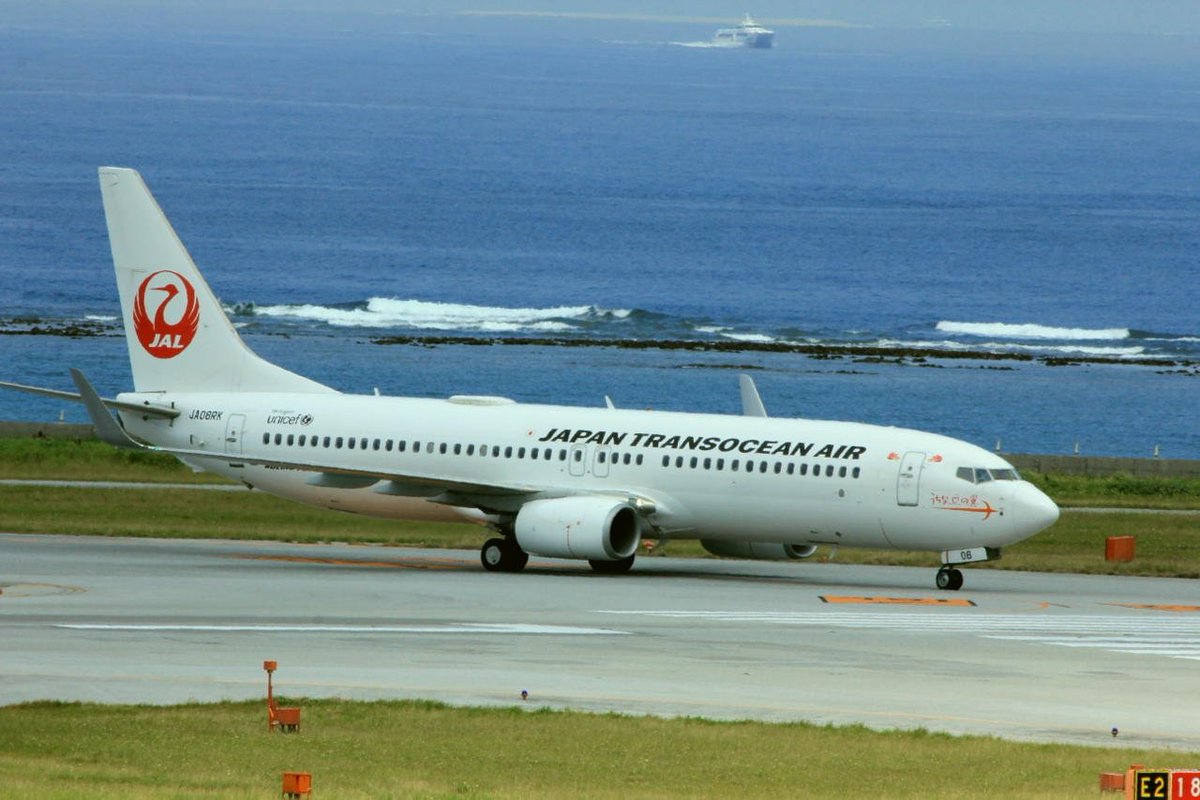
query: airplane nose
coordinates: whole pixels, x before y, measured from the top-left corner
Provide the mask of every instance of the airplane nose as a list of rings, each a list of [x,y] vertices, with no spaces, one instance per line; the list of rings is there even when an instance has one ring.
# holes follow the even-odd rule
[[[1021,494],[1021,500],[1019,504],[1020,515],[1016,523],[1017,528],[1026,536],[1030,536],[1051,526],[1058,520],[1060,513],[1059,507],[1044,493],[1035,486],[1027,484]]]

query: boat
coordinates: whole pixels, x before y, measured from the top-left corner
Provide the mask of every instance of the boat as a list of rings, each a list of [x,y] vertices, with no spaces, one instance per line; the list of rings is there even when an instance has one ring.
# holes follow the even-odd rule
[[[741,22],[736,27],[719,29],[715,34],[712,41],[713,46],[729,47],[768,48],[773,47],[774,31],[764,28],[747,13]]]

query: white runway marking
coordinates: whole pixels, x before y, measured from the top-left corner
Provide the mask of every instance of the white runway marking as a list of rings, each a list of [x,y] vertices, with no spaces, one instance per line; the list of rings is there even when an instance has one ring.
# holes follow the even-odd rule
[[[644,610],[597,610],[602,614],[780,625],[796,625],[833,628],[875,628],[916,633],[973,633],[985,638],[1065,647],[1098,649],[1117,653],[1160,656],[1200,661],[1200,617],[1084,615],[1074,616],[1050,615],[1046,616],[961,613],[871,613]]]
[[[63,623],[53,627],[75,630],[135,632],[213,632],[377,634],[496,634],[579,635],[626,635],[627,632],[607,629],[544,625],[516,624],[469,624],[390,626],[350,625],[311,625],[261,624],[251,625],[211,624],[129,624]]]

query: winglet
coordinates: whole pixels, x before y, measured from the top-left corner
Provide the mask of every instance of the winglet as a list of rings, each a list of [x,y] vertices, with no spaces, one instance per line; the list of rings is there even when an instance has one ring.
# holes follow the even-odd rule
[[[768,417],[767,413],[752,379],[748,374],[740,373],[739,378],[743,411],[743,416],[754,417]]]
[[[80,370],[71,367],[70,372],[90,417],[97,436],[104,442],[118,447],[134,449],[146,449],[131,439],[119,425],[105,406],[98,394]]]

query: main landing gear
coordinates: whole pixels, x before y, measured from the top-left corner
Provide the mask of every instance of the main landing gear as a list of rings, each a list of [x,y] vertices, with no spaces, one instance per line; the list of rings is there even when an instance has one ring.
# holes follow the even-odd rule
[[[962,587],[964,580],[962,572],[954,567],[948,566],[944,566],[938,570],[936,577],[936,584],[938,589],[945,590],[958,590]]]
[[[529,557],[527,553],[521,549],[513,537],[506,538],[492,538],[487,540],[481,549],[481,561],[484,568],[489,571],[498,572],[520,572],[526,566]]]

